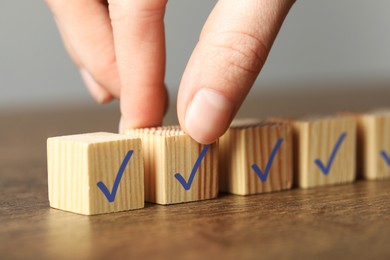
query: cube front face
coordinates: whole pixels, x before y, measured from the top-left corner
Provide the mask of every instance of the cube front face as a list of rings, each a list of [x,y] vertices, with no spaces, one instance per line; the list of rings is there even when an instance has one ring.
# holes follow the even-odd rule
[[[145,165],[145,197],[146,201],[165,205],[209,199],[217,197],[218,193],[218,148],[216,143],[207,146],[199,144],[188,136],[177,126],[129,130],[125,133],[142,138],[143,148],[143,153]]]
[[[307,188],[326,185],[346,183],[350,183],[355,180],[356,172],[356,120],[352,117],[337,117],[329,119],[321,119],[304,122],[300,121],[294,123],[296,133],[298,136],[297,140],[298,150],[298,178],[299,186],[303,188]]]
[[[238,126],[230,128],[225,135],[220,138],[220,190],[227,192],[240,195],[255,194],[289,189],[292,187],[293,177],[292,146],[292,131],[288,124],[270,123],[263,123],[259,125],[247,126]]]
[[[390,112],[386,113],[376,113],[359,116],[359,141],[360,147],[358,147],[361,156],[359,156],[360,164],[363,165],[363,178],[374,180],[377,179],[386,179],[390,178]]]
[[[164,171],[157,173],[165,176],[165,187],[162,191],[164,195],[163,199],[156,203],[167,204],[171,204],[203,200],[214,198],[218,196],[218,148],[216,143],[209,145],[201,145],[187,136],[180,136],[178,137],[166,137],[165,142],[166,146],[164,151],[167,164],[163,167]],[[178,173],[181,177],[181,182],[176,178]]]
[[[49,187],[49,200],[52,207],[81,214],[90,215],[122,211],[140,208],[144,207],[144,189],[143,166],[141,151],[141,139],[131,139],[127,136],[104,133],[89,134],[50,138],[48,140],[48,165]]]

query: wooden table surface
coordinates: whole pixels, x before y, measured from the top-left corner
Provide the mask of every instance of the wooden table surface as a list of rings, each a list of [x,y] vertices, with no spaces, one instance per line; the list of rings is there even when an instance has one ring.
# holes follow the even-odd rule
[[[361,181],[351,184],[305,190],[295,189],[289,191],[245,197],[221,194],[218,199],[170,206],[146,204],[146,208],[134,211],[88,217],[49,208],[47,196],[46,137],[96,131],[116,131],[119,115],[115,104],[108,106],[70,106],[66,108],[55,107],[21,111],[0,111],[0,259],[127,259],[131,257],[135,259],[161,258],[200,259],[206,257],[210,259],[289,259],[346,259],[390,259],[390,181]],[[354,111],[386,106],[390,107],[389,84],[384,87],[361,89],[346,88],[318,93],[313,91],[305,94],[291,93],[275,96],[251,97],[240,112],[240,116],[298,116],[306,113],[323,114],[349,110]],[[169,111],[168,123],[175,122],[175,111]]]

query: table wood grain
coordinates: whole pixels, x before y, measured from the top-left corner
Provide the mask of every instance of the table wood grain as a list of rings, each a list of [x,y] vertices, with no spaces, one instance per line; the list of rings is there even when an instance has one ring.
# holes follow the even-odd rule
[[[214,200],[167,206],[146,204],[146,208],[134,211],[88,217],[49,208],[47,192],[46,138],[52,136],[99,131],[116,131],[119,114],[115,104],[106,107],[97,105],[43,108],[17,111],[0,111],[0,259],[147,259],[151,258],[196,259],[280,259],[390,259],[390,181],[358,181],[353,184],[318,188],[306,190],[297,189],[260,195],[240,196],[221,194]],[[250,98],[238,115],[244,116],[298,116],[307,113],[325,114],[340,111],[363,110],[377,107],[390,106],[389,89],[378,87],[349,94],[348,89],[318,93],[314,92],[255,97]],[[168,123],[175,123],[175,110],[168,113]]]

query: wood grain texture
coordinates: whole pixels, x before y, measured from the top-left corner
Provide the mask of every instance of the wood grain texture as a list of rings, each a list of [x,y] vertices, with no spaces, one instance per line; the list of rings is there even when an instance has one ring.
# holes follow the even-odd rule
[[[194,178],[190,190],[185,190],[179,181],[175,178],[175,174],[180,173],[187,182],[196,161],[204,147],[192,139],[187,135],[177,126],[167,126],[165,127],[138,129],[127,130],[126,134],[142,138],[143,152],[145,175],[145,197],[146,201],[165,205],[178,203],[195,201],[215,198],[218,193],[218,150],[217,143],[212,144],[202,160]]]
[[[165,206],[146,203],[144,209],[89,217],[50,208],[47,193],[46,139],[50,136],[59,136],[74,133],[103,131],[116,132],[119,118],[117,103],[103,106],[82,104],[65,108],[55,107],[20,111],[10,110],[0,110],[0,247],[1,259],[232,259],[390,259],[390,180],[372,181],[358,181],[353,184],[319,187],[314,189],[297,189],[251,196],[219,195],[218,199]],[[389,80],[380,89],[372,80],[363,84],[364,88],[356,88],[361,81],[342,84],[323,84],[322,88],[308,88],[304,91],[291,87],[288,92],[275,94],[249,95],[240,112],[240,117],[300,117],[309,111],[313,113],[328,114],[343,110],[367,111],[381,106],[390,107],[390,97]],[[175,111],[169,111],[166,118],[170,124],[175,124],[177,119]],[[328,88],[337,85],[345,88]],[[310,86],[320,84],[314,81]]]
[[[356,177],[356,129],[357,125],[355,117],[350,116],[334,116],[336,117],[310,118],[304,118],[296,120],[284,119],[271,119],[272,121],[289,122],[293,128],[294,142],[294,162],[296,166],[294,172],[296,182],[300,188],[308,188],[328,185],[348,183],[353,182]],[[331,155],[334,151],[336,144],[343,133],[347,134],[345,139],[341,144],[335,154],[334,161],[331,163]],[[329,172],[326,175],[315,162],[317,159],[330,168]]]
[[[374,111],[370,113],[356,115],[358,126],[358,146],[359,160],[358,164],[362,170],[361,174],[363,178],[372,180],[379,179],[385,179],[390,178],[390,166],[381,153],[384,152],[390,157],[390,111]]]
[[[220,167],[220,173],[219,178],[220,190],[231,193],[241,195],[245,195],[284,190],[292,188],[293,178],[292,143],[292,133],[291,128],[288,124],[282,123],[275,123],[254,119],[244,119],[234,121],[227,132],[219,139]],[[266,180],[264,183],[252,168],[254,162],[264,172],[269,161],[273,150],[277,142],[282,138],[283,140],[274,158]]]
[[[141,140],[123,135],[107,133],[92,133],[88,134],[83,134],[48,138],[47,143],[48,181],[50,207],[81,214],[90,215],[122,211],[136,209],[144,207],[144,190],[143,163],[141,155]],[[122,175],[115,198],[113,202],[109,202],[104,194],[97,185],[98,182],[102,181],[111,192],[119,169],[124,158],[129,150],[133,150],[133,153]]]

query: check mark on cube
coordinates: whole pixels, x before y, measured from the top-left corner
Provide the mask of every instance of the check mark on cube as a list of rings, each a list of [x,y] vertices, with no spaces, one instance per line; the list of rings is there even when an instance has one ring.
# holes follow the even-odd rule
[[[321,160],[317,159],[314,161],[323,173],[324,175],[328,175],[329,173],[335,158],[338,151],[339,151],[340,147],[347,136],[347,132],[343,132],[340,136],[333,149],[328,162],[327,163],[326,167]]]
[[[197,171],[202,161],[210,147],[210,145],[206,145],[202,150],[199,156],[196,161],[194,166],[192,169],[188,182],[184,179],[180,173],[176,173],[174,177],[178,180],[185,190],[190,190],[192,183],[195,177]]]
[[[386,151],[382,150],[380,153],[383,158],[387,164],[389,167],[390,165],[390,157],[388,153]]]
[[[101,181],[97,183],[97,185],[106,197],[107,199],[110,203],[114,202],[119,185],[125,169],[127,165],[133,154],[133,150],[129,150],[122,162],[122,163],[115,179],[113,187],[111,192],[110,192],[105,184]]]
[[[255,172],[262,182],[266,182],[274,159],[283,141],[283,138],[280,138],[277,142],[272,151],[270,157],[268,161],[265,169],[264,172],[260,169],[258,165],[254,163],[251,167]]]

